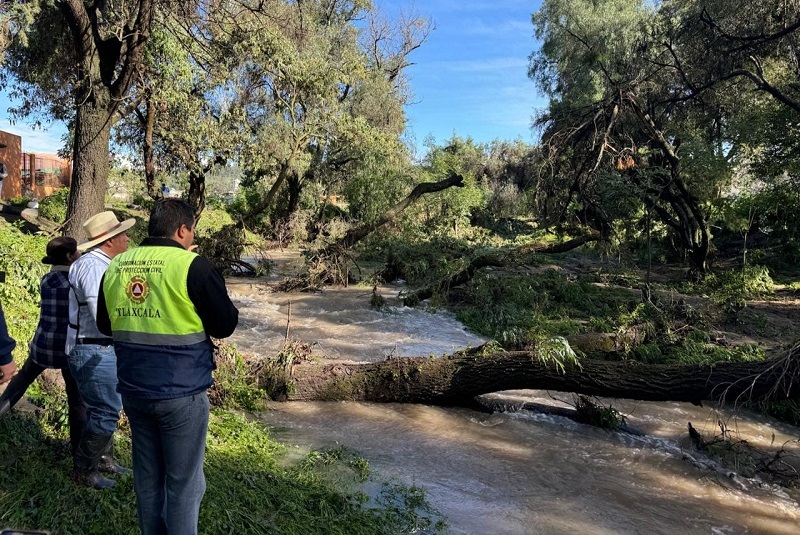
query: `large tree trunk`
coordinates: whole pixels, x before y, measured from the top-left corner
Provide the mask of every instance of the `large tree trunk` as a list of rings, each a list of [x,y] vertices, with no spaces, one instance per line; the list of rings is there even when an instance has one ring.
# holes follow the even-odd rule
[[[652,196],[644,200],[659,214],[664,223],[676,231],[684,247],[689,254],[690,272],[694,278],[700,278],[708,272],[708,256],[710,245],[710,233],[707,220],[698,200],[688,189],[682,178],[681,160],[674,145],[669,141],[662,130],[658,128],[652,118],[645,110],[635,95],[629,93],[626,98],[631,104],[641,124],[658,146],[669,168],[669,180],[662,180],[654,187],[646,186],[645,181],[639,180],[637,172],[633,171],[632,176],[639,186],[645,189]],[[664,200],[673,209],[674,217],[664,208],[657,203]]]
[[[109,153],[108,148],[111,124],[105,103],[95,101],[86,103],[78,108],[76,116],[73,158],[74,162],[72,180],[68,203],[68,215],[64,230],[65,234],[74,237],[79,243],[87,237],[82,226],[87,219],[103,210],[109,170]]]
[[[697,403],[707,400],[723,400],[729,402],[749,402],[770,399],[800,399],[800,365],[795,348],[784,358],[759,362],[674,366],[624,361],[612,362],[588,359],[555,361],[551,358],[541,358],[531,351],[505,352],[482,347],[443,358],[393,358],[379,363],[318,365],[305,363],[286,367],[275,365],[262,384],[273,384],[270,394],[273,399],[297,401],[333,400],[421,403],[444,405],[473,406],[475,396],[511,389],[538,389],[650,401],[683,401]]]
[[[298,175],[296,170],[287,177],[288,192],[289,194],[287,210],[286,216],[287,220],[299,208],[300,198],[302,191],[302,184],[301,179]]]
[[[163,199],[164,195],[162,189],[156,182],[156,174],[154,154],[154,132],[156,120],[156,109],[153,95],[151,91],[147,89],[145,99],[146,111],[144,115],[137,111],[139,115],[139,119],[144,128],[143,155],[146,188],[150,197],[155,200]]]
[[[252,227],[258,219],[271,205],[280,188],[284,183],[290,170],[291,158],[287,161],[282,163],[278,174],[273,185],[264,197],[243,216],[241,222],[247,227]]]
[[[206,182],[205,178],[206,170],[200,167],[196,167],[191,169],[188,176],[189,180],[189,189],[187,198],[187,202],[193,207],[196,219],[198,220],[205,206],[205,198]]]
[[[101,28],[106,24],[99,3],[87,4],[80,0],[63,0],[58,3],[72,34],[77,83],[73,91],[76,108],[76,122],[73,158],[73,173],[65,233],[81,241],[86,237],[82,225],[86,219],[102,210],[106,194],[109,165],[108,141],[110,129],[117,117],[117,111],[132,83],[143,57],[154,10],[153,0],[140,0],[132,3],[118,35],[105,35]]]

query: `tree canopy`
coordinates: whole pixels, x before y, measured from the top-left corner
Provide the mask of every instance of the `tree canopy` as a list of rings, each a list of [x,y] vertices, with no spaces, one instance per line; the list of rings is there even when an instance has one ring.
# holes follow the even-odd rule
[[[734,175],[752,163],[765,164],[762,155],[783,143],[762,134],[779,124],[773,123],[767,128],[751,122],[753,110],[773,110],[772,117],[780,122],[795,114],[793,72],[797,9],[792,3],[772,2],[758,6],[764,17],[752,17],[744,2],[733,7],[727,2],[695,2],[683,0],[657,3],[616,0],[549,0],[531,17],[537,37],[542,40],[542,48],[531,55],[529,74],[540,90],[551,98],[548,109],[537,118],[550,167],[551,182],[547,191],[556,191],[561,220],[568,218],[572,200],[577,202],[576,216],[607,234],[613,227],[621,190],[660,220],[676,236],[688,254],[689,263],[696,273],[706,272],[711,236],[709,225],[711,207],[730,186]]]

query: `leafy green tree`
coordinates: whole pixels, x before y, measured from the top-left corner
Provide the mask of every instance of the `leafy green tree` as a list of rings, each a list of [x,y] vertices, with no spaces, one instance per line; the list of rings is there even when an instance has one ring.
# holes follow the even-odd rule
[[[375,221],[388,209],[402,199],[408,190],[412,188],[415,181],[415,174],[408,163],[407,159],[390,155],[378,153],[366,156],[350,175],[348,180],[343,185],[342,193],[347,203],[350,215],[355,219],[367,223]]]
[[[461,229],[468,226],[473,215],[485,207],[488,197],[488,192],[483,173],[487,156],[484,145],[476,143],[472,138],[462,138],[454,134],[446,143],[440,146],[432,139],[427,140],[428,151],[421,166],[422,181],[432,181],[439,177],[455,173],[464,177],[462,187],[448,189],[426,197],[421,205],[426,226],[454,232],[457,237]]]
[[[199,216],[205,204],[206,175],[215,168],[224,167],[236,154],[243,115],[234,102],[237,93],[227,87],[231,84],[230,66],[238,61],[224,55],[230,43],[227,37],[217,38],[232,22],[232,16],[221,8],[209,13],[204,21],[189,28],[179,18],[166,18],[154,27],[128,112],[115,130],[117,142],[130,148],[137,154],[144,169],[147,190],[151,198],[161,198],[160,173],[186,173],[188,180],[187,198]]]
[[[488,154],[483,170],[483,176],[487,186],[491,192],[486,211],[487,215],[493,219],[508,217],[539,215],[531,212],[533,208],[528,198],[528,192],[536,189],[541,175],[540,164],[542,160],[538,147],[529,145],[521,141],[494,140],[488,146],[487,150]]]
[[[82,221],[102,210],[109,167],[109,141],[111,128],[118,119],[120,106],[127,96],[141,63],[156,7],[156,0],[131,0],[119,2],[68,0],[36,0],[27,2],[16,2],[10,6],[20,24],[14,27],[7,49],[3,82],[14,86],[13,95],[22,98],[22,103],[16,110],[17,115],[24,116],[36,111],[69,122],[73,133],[73,176],[65,232],[79,238],[83,236]]]
[[[800,45],[800,7],[795,0],[768,0],[756,3],[746,0],[670,0],[659,5],[662,18],[668,29],[663,45],[669,50],[668,63],[681,77],[685,93],[694,96],[717,89],[731,81],[737,81],[750,90],[754,89],[769,96],[796,113],[800,112],[800,87],[797,83],[797,50]]]
[[[613,226],[599,183],[617,173],[630,191],[671,230],[687,253],[692,272],[699,275],[707,271],[711,236],[708,223],[709,203],[719,196],[723,184],[730,180],[734,155],[722,90],[701,96],[692,94],[671,64],[670,38],[673,27],[668,11],[658,11],[659,4],[621,0],[546,0],[532,20],[543,47],[531,56],[529,75],[551,99],[549,108],[537,121],[543,132],[543,143],[551,177],[542,189],[552,217],[564,222],[574,217],[607,235]]]
[[[246,139],[242,146],[242,163],[251,184],[262,183],[270,185],[258,203],[254,203],[244,222],[251,223],[272,206],[278,192],[287,191],[286,214],[297,208],[303,188],[312,183],[322,185],[321,190],[327,194],[337,193],[360,166],[374,167],[377,162],[394,162],[405,150],[400,138],[406,122],[402,107],[405,100],[402,71],[407,64],[406,56],[426,38],[428,25],[419,19],[413,18],[403,27],[397,43],[389,27],[370,19],[366,29],[358,30],[355,22],[373,14],[370,2],[317,0],[303,3],[277,2],[268,14],[252,13],[237,19],[244,38],[235,45],[236,56],[247,59],[238,68],[236,77],[242,98],[240,104],[245,113]]]

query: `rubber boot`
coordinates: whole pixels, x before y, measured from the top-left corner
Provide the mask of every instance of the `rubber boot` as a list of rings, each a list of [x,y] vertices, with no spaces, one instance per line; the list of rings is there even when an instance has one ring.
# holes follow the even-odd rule
[[[119,465],[113,455],[113,437],[108,443],[101,456],[98,466],[99,471],[102,472],[113,475],[124,475],[131,474],[132,470]]]
[[[8,399],[4,396],[0,396],[0,417],[4,416],[10,409],[11,408],[11,404],[9,399]]]
[[[73,480],[80,485],[91,487],[97,489],[104,489],[113,487],[116,482],[101,475],[98,470],[98,465],[101,457],[113,435],[98,435],[84,430],[74,460],[74,468],[72,474]]]
[[[86,422],[86,407],[82,404],[75,405],[71,402],[68,411],[68,415],[70,442],[70,449],[73,460],[75,460],[82,437]]]

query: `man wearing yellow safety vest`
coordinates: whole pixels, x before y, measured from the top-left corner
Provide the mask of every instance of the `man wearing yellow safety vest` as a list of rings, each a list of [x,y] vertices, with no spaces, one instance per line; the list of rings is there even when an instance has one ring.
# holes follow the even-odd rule
[[[232,334],[238,322],[238,311],[230,300],[222,277],[209,260],[190,251],[194,239],[195,223],[193,208],[182,199],[170,198],[157,202],[150,215],[148,237],[137,247],[115,257],[105,273],[98,304],[98,328],[113,339],[117,357],[118,387],[131,426],[134,481],[140,529],[144,535],[166,534],[173,535],[196,534],[200,504],[206,487],[203,465],[210,404],[205,390],[212,385],[213,346],[209,337],[224,338]]]

